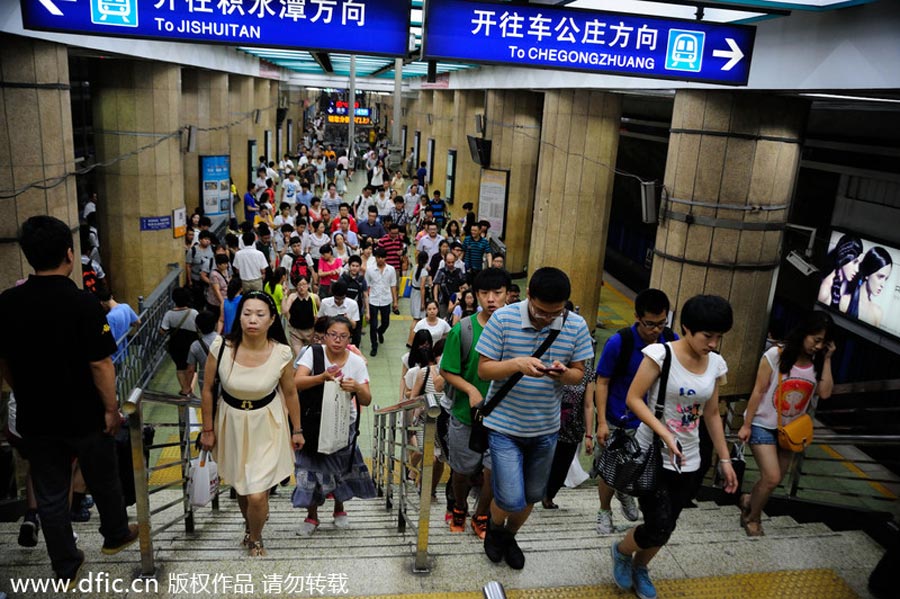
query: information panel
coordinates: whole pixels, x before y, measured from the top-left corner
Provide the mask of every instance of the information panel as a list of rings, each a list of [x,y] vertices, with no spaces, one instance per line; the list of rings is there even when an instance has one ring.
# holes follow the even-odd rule
[[[214,156],[200,156],[200,169],[202,204],[205,215],[210,216],[220,214],[229,214],[231,205],[230,178],[230,157],[226,155],[218,155]]]
[[[749,26],[727,25],[617,13],[558,8],[542,5],[503,4],[462,0],[428,0],[424,33],[424,58],[431,60],[460,60],[483,63],[584,71],[630,76],[709,82],[732,85],[747,85],[756,28]]]
[[[193,42],[234,44],[406,57],[411,3],[407,0],[21,0],[24,27],[28,29],[108,36],[131,37]]]
[[[510,172],[506,170],[482,169],[479,190],[478,219],[490,222],[490,231],[505,242],[505,228],[508,198],[509,178]]]

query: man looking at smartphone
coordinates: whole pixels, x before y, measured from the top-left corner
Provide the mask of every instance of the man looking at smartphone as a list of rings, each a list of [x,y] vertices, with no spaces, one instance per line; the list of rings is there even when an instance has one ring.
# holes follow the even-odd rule
[[[608,339],[598,362],[594,399],[597,417],[596,430],[591,434],[592,423],[586,423],[588,427],[585,442],[586,452],[594,454],[595,469],[602,450],[593,451],[593,440],[595,436],[600,448],[604,448],[611,431],[618,427],[633,431],[639,426],[640,420],[626,408],[625,403],[628,390],[643,358],[642,349],[653,343],[677,340],[678,336],[667,326],[670,303],[665,293],[657,289],[647,289],[638,294],[635,300],[635,324],[624,328]],[[596,530],[598,534],[609,534],[614,532],[611,505],[614,490],[598,476],[598,488],[600,508],[597,514]],[[637,521],[640,514],[634,498],[619,492],[615,492],[625,518],[629,521]]]
[[[570,279],[562,270],[545,266],[534,272],[528,286],[526,301],[501,308],[489,319],[476,346],[479,357],[478,377],[492,381],[486,401],[489,406],[507,380],[518,373],[523,375],[484,421],[492,460],[492,486],[494,497],[490,507],[491,516],[484,542],[485,553],[494,564],[504,559],[511,568],[524,568],[525,558],[515,539],[515,535],[527,519],[535,503],[543,498],[553,458],[560,425],[562,385],[578,385],[584,374],[584,361],[593,356],[591,337],[584,319],[580,315],[564,310],[571,291]],[[533,355],[554,330],[556,336],[540,357]]]

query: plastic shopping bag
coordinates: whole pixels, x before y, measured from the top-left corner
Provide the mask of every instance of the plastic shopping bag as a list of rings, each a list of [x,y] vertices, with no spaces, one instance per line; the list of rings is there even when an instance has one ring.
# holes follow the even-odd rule
[[[218,493],[219,481],[217,464],[213,460],[209,451],[201,451],[198,457],[191,460],[190,470],[189,491],[191,506],[202,507],[208,505],[212,498]]]
[[[324,454],[332,454],[348,446],[352,412],[352,402],[349,394],[341,389],[336,381],[327,381],[324,385],[322,401],[322,410],[318,444],[318,452]]]

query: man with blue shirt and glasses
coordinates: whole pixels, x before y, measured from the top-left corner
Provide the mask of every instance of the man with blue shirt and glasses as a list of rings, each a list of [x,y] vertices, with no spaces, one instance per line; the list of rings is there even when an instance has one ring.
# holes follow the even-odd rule
[[[524,568],[525,558],[515,539],[515,535],[527,519],[535,502],[542,500],[552,464],[560,423],[562,385],[578,385],[584,374],[584,361],[593,356],[591,337],[583,317],[564,310],[572,288],[568,276],[558,268],[546,267],[537,270],[529,282],[526,301],[497,310],[487,323],[475,349],[480,355],[478,377],[492,381],[485,404],[489,406],[509,378],[519,375],[519,379],[484,420],[493,464],[491,517],[484,543],[485,553],[494,564],[504,559],[511,568]],[[534,356],[552,334],[554,339],[539,357]]]
[[[625,402],[628,390],[643,358],[642,350],[648,345],[659,342],[672,341],[679,337],[667,327],[670,302],[665,293],[657,289],[647,289],[637,295],[634,302],[636,323],[632,326],[624,328],[608,339],[598,362],[594,401],[597,415],[597,427],[594,435],[586,433],[586,447],[589,453],[594,453],[594,468],[592,474],[596,474],[597,462],[603,450],[593,450],[593,436],[601,448],[605,446],[612,429],[619,428],[634,431],[640,424],[640,420],[626,408]],[[596,530],[598,534],[609,534],[615,532],[612,519],[611,502],[614,490],[598,477],[598,489],[600,508],[597,514]],[[615,492],[625,518],[632,522],[637,521],[640,515],[634,498],[619,492]]]

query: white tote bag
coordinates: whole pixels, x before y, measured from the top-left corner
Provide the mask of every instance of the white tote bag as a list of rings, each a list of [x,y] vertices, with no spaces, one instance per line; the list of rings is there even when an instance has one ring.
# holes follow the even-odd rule
[[[210,452],[201,450],[199,456],[191,460],[190,470],[189,491],[191,505],[198,507],[205,507],[218,492],[219,481],[217,464],[212,459]]]
[[[349,393],[341,390],[337,381],[326,381],[323,386],[322,411],[317,452],[324,454],[333,454],[349,445],[349,434],[352,412],[352,405]]]

